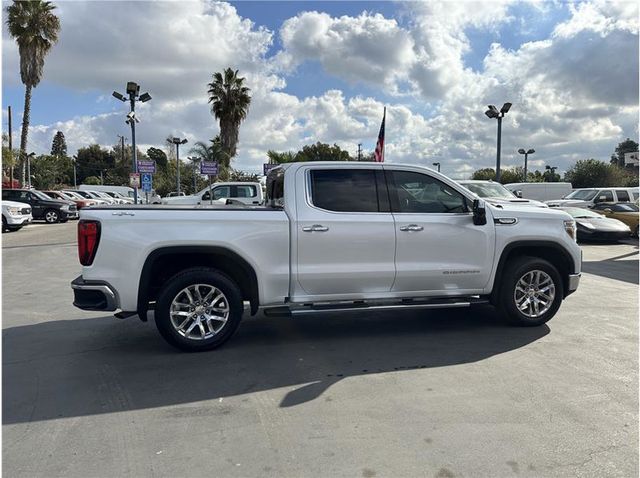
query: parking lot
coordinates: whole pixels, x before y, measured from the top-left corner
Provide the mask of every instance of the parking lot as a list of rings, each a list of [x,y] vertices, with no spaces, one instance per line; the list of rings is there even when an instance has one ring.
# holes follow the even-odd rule
[[[3,472],[10,477],[194,476],[367,477],[638,476],[638,242],[584,246],[583,282],[546,327],[514,328],[503,325],[491,308],[322,315],[295,319],[258,317],[245,320],[232,341],[217,351],[199,354],[178,353],[160,338],[153,324],[74,309],[69,282],[80,273],[75,244],[75,221],[58,225],[33,224],[18,232],[3,235]]]

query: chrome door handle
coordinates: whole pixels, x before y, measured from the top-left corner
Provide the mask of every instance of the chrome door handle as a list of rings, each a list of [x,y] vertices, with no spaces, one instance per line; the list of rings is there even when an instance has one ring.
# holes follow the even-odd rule
[[[119,211],[121,212],[113,212],[112,215],[117,216],[125,216],[123,215],[131,216],[135,216],[135,213],[131,212],[125,212]]]
[[[415,224],[411,224],[409,225],[400,227],[400,231],[407,231],[411,232],[416,231],[414,232],[421,231],[425,228],[421,226]]]
[[[317,224],[316,224],[312,226],[305,226],[301,229],[305,232],[325,232],[329,230],[329,228],[328,227]]]

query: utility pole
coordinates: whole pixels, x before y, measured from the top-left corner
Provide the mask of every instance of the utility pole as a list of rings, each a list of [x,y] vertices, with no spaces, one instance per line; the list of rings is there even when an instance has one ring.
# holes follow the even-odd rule
[[[73,159],[73,171],[74,185],[74,189],[77,189],[77,175],[76,171],[77,165],[77,156],[74,156]]]
[[[12,115],[11,106],[8,106],[8,142],[9,150],[11,155],[12,163],[10,167],[10,187],[13,188],[13,177],[14,167],[13,163],[14,157],[13,159],[12,136]]]
[[[357,161],[362,161],[362,150],[361,148],[362,144],[360,143],[358,143]]]

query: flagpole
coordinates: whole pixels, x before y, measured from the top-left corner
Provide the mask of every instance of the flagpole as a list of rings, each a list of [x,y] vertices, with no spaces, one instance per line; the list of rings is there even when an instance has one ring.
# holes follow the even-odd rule
[[[383,142],[382,158],[382,162],[384,162],[385,158],[386,144],[386,105],[384,108],[383,117],[383,121],[385,125],[385,138]]]

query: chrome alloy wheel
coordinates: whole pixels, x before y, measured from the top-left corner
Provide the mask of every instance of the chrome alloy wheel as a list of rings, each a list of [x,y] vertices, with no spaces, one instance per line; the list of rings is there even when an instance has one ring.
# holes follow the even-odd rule
[[[188,339],[195,340],[203,340],[211,338],[221,331],[229,318],[230,310],[227,299],[223,292],[211,285],[205,284],[193,284],[181,290],[174,298],[170,307],[170,317],[172,325],[179,334]]]
[[[49,211],[45,213],[45,218],[46,222],[50,223],[54,223],[58,221],[58,214],[54,211]]]
[[[519,311],[527,317],[532,318],[538,318],[547,312],[553,304],[555,297],[555,285],[552,279],[546,272],[538,270],[534,270],[526,273],[520,278],[516,284],[514,292],[514,298],[515,304]]]

